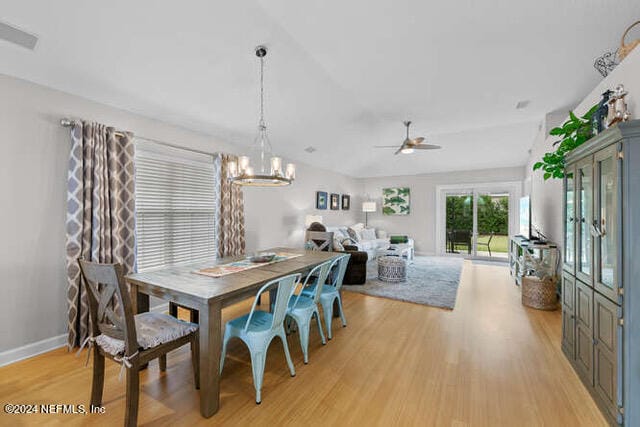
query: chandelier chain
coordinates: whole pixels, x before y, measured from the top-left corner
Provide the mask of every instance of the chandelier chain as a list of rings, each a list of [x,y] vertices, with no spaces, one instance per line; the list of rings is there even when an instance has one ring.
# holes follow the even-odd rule
[[[260,57],[260,115],[259,128],[264,131],[266,128],[264,117],[264,57]]]

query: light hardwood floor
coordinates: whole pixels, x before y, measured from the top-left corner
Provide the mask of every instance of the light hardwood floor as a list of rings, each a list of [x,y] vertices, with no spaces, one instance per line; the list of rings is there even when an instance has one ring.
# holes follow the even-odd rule
[[[464,267],[455,310],[449,311],[345,292],[344,299],[348,327],[343,329],[334,321],[334,339],[322,347],[316,330],[312,329],[309,365],[303,365],[297,335],[289,336],[289,342],[297,372],[295,379],[289,376],[279,340],[272,344],[266,366],[262,404],[256,406],[248,353],[241,343],[231,344],[222,379],[220,411],[210,419],[200,418],[198,394],[193,388],[188,346],[169,355],[167,372],[161,374],[155,362],[142,375],[139,420],[140,425],[266,425],[270,426],[291,425],[539,426],[578,426],[605,425],[604,419],[560,350],[560,312],[544,312],[524,308],[520,303],[520,291],[513,284],[505,267],[473,264],[466,260]],[[0,369],[0,403],[44,403],[89,404],[91,367],[84,368],[85,354],[78,358],[61,349]],[[119,365],[107,362],[104,398],[106,415],[32,415],[10,416],[0,412],[0,425],[122,425],[124,406],[124,382],[118,382]],[[227,319],[248,310],[249,302],[226,309],[224,315]]]

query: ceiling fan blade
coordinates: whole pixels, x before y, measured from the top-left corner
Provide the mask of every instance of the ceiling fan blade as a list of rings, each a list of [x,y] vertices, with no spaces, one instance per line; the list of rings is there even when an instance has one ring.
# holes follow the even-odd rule
[[[375,146],[372,148],[398,148],[398,145],[389,145],[387,146]]]
[[[416,138],[412,140],[414,144],[419,144],[423,142],[425,138],[423,137],[420,137]]]
[[[412,148],[416,149],[425,150],[430,150],[441,149],[442,147],[438,145],[433,144],[429,144],[421,143],[423,144],[418,144],[412,147]]]
[[[404,147],[405,149],[405,144],[403,143],[397,150],[394,154],[394,155],[398,155],[402,150]]]

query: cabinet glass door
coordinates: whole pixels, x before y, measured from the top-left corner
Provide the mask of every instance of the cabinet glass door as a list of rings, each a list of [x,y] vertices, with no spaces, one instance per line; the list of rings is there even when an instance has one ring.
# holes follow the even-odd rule
[[[575,176],[575,165],[571,165],[566,168],[566,175],[564,185],[564,216],[565,224],[564,253],[563,260],[565,270],[575,274],[575,190],[575,186],[574,182]]]
[[[595,207],[593,227],[595,236],[595,286],[598,291],[613,300],[617,300],[618,295],[617,272],[617,252],[618,240],[617,213],[618,209],[617,178],[617,147],[613,145],[595,154],[595,168],[596,188]]]
[[[593,239],[591,234],[591,230],[593,219],[593,175],[592,156],[577,164],[576,175],[576,182],[578,211],[576,233],[577,231],[577,276],[584,282],[593,287],[592,273],[593,275]]]

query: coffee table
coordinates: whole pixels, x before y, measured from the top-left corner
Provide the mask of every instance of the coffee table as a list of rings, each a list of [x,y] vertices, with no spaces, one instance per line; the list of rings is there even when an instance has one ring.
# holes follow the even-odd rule
[[[407,263],[413,262],[414,254],[414,249],[411,245],[405,244],[393,244],[386,247],[378,249],[377,254],[378,257],[385,256],[398,256],[406,259]]]

